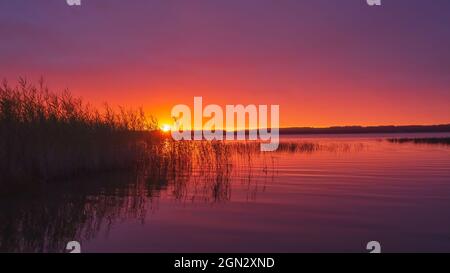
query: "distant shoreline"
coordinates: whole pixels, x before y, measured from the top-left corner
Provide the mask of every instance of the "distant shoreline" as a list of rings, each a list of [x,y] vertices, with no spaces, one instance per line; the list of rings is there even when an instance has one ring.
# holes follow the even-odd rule
[[[407,133],[450,133],[450,124],[442,124],[440,125],[415,125],[395,126],[391,125],[383,126],[336,126],[323,128],[307,127],[297,127],[279,128],[279,135],[312,135],[335,134],[384,134]],[[253,130],[245,130],[246,135]],[[242,132],[242,130],[238,130],[233,133]],[[226,134],[226,131],[223,131],[224,135]],[[263,131],[267,129],[265,129],[259,129]],[[191,131],[192,134],[195,131]]]
[[[321,128],[309,127],[297,127],[279,128],[280,135],[286,135],[301,134],[305,135],[324,134],[363,134],[386,133],[443,133],[450,132],[450,124],[443,124],[439,125],[415,125],[395,126],[391,125],[383,126],[337,126]],[[250,130],[245,130],[247,134]]]

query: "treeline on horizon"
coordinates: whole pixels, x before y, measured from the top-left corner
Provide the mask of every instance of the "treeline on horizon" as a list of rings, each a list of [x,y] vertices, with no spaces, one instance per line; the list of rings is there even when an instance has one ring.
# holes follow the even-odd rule
[[[396,126],[392,125],[378,126],[337,126],[321,128],[313,127],[291,127],[279,128],[279,133],[283,135],[296,134],[359,134],[382,133],[439,133],[450,132],[450,124],[442,124],[438,125],[408,125]],[[246,138],[250,131],[254,131],[259,134],[258,130],[243,130],[246,134]],[[195,130],[191,131],[191,135],[193,138]],[[227,131],[223,129],[223,134],[226,135]],[[270,131],[270,129],[263,128],[263,130],[267,130]],[[240,131],[238,130],[233,132]]]
[[[84,102],[81,98],[72,96],[68,91],[58,93],[49,91],[41,78],[37,86],[21,78],[14,87],[4,80],[0,87],[0,178],[1,184],[10,183],[15,184],[22,183],[27,184],[31,180],[46,181],[57,178],[65,178],[73,175],[82,174],[94,171],[128,168],[134,165],[141,151],[139,142],[149,135],[147,130],[157,129],[157,123],[155,119],[146,117],[142,109],[137,110],[127,109],[120,107],[117,111],[105,104],[103,112]]]
[[[360,134],[401,133],[441,133],[450,132],[450,124],[442,124],[438,125],[414,125],[396,126],[392,125],[382,126],[337,126],[321,128],[311,127],[287,127],[278,129],[280,135],[309,135],[332,134]],[[246,135],[247,136],[251,130],[244,130]],[[258,130],[253,130],[258,134]],[[226,134],[226,131],[223,131],[224,135]]]

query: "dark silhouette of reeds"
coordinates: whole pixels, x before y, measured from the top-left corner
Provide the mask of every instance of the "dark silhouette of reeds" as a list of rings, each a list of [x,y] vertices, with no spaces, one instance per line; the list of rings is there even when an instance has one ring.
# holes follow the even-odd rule
[[[432,137],[428,138],[392,138],[388,139],[389,142],[396,143],[406,143],[425,144],[435,144],[450,145],[450,137]]]
[[[259,142],[255,141],[173,141],[168,134],[164,137],[157,133],[157,120],[147,117],[141,109],[136,111],[123,108],[115,111],[107,105],[100,111],[65,91],[61,93],[50,92],[41,79],[36,86],[21,78],[16,86],[10,86],[5,80],[0,86],[0,184],[4,187],[1,194],[7,195],[12,191],[24,192],[29,188],[38,188],[50,181],[66,180],[93,173],[139,169],[152,181],[159,180],[158,186],[170,181],[181,182],[175,189],[182,196],[183,179],[187,179],[186,173],[198,172],[216,194],[215,199],[227,199],[227,191],[229,174],[235,161],[234,168],[247,168],[251,165],[253,156],[261,155]],[[341,147],[328,147],[314,142],[281,142],[277,152],[309,153],[321,150],[335,150]]]
[[[20,184],[27,186],[33,186],[37,185],[36,181],[44,182],[59,178],[65,178],[82,173],[96,172],[104,170],[121,169],[133,167],[139,159],[142,152],[142,140],[148,138],[149,134],[147,130],[155,128],[155,120],[147,119],[142,109],[136,111],[120,108],[117,112],[107,105],[102,112],[83,102],[81,98],[72,96],[67,90],[61,93],[50,92],[41,79],[36,86],[21,78],[16,86],[10,86],[5,80],[0,87],[0,184],[10,184],[7,188],[12,189]]]
[[[67,242],[75,239],[81,241],[88,240],[123,218],[137,218],[144,221],[147,210],[162,191],[168,191],[178,200],[184,202],[225,202],[230,200],[233,180],[247,186],[249,198],[255,198],[257,192],[265,190],[265,179],[276,177],[275,154],[260,151],[261,143],[257,141],[174,141],[170,136],[158,133],[156,120],[146,117],[142,110],[135,111],[122,108],[115,111],[107,105],[101,112],[68,92],[51,93],[41,80],[37,86],[21,78],[16,86],[11,86],[5,81],[0,87],[0,185],[2,189],[0,193],[0,252],[63,252]],[[338,144],[326,145],[315,142],[297,141],[280,143],[277,153],[311,153],[321,151],[352,151],[352,146]]]
[[[202,202],[213,203],[230,201],[233,185],[240,183],[246,187],[248,199],[255,199],[258,193],[265,190],[267,180],[276,178],[276,154],[261,152],[259,141],[175,141],[168,135],[159,135],[141,132],[144,128],[130,128],[121,123],[120,119],[114,118],[115,122],[108,123],[101,117],[96,121],[85,120],[69,122],[62,116],[52,121],[46,115],[41,119],[34,118],[26,122],[19,119],[23,115],[15,114],[16,121],[8,123],[3,120],[1,124],[3,128],[13,129],[15,134],[9,136],[2,131],[2,140],[9,137],[10,152],[20,152],[25,160],[14,164],[26,172],[12,181],[20,182],[20,178],[28,178],[20,185],[28,187],[43,186],[33,190],[20,189],[21,195],[4,195],[0,201],[0,252],[64,252],[66,243],[73,240],[84,242],[96,237],[101,232],[108,232],[109,228],[119,221],[130,218],[145,221],[147,210],[156,209],[161,192],[167,192],[179,202]],[[360,147],[338,144],[323,144],[305,141],[281,142],[277,153],[293,153],[308,154],[321,151],[334,152],[347,152]],[[64,183],[53,183],[47,186],[43,183],[35,183],[36,177],[26,167],[36,162],[42,164],[39,172],[47,171],[46,176],[55,175],[59,171]],[[77,170],[72,165],[56,168],[50,165],[59,160],[72,161]],[[108,170],[99,174],[84,176],[85,171]],[[18,91],[10,90],[2,95],[2,104],[6,101],[5,97]],[[4,165],[8,159],[6,152],[1,159]],[[54,152],[54,162],[45,157]],[[95,157],[103,163],[97,163],[90,157]],[[47,181],[41,173],[39,181]],[[3,186],[2,194],[10,187]],[[37,137],[40,142],[32,142]],[[21,147],[22,140],[27,145]],[[16,160],[21,158],[14,154]],[[34,155],[35,151],[42,154]]]

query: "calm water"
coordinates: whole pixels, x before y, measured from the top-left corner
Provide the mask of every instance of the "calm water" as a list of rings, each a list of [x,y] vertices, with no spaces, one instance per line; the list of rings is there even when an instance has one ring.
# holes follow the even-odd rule
[[[316,149],[293,152],[285,151],[267,154],[235,155],[219,167],[208,162],[191,166],[178,166],[174,173],[143,178],[139,176],[127,174],[111,174],[62,185],[58,188],[18,199],[2,200],[0,204],[0,251],[63,251],[67,241],[76,240],[81,242],[83,252],[347,252],[365,252],[366,243],[373,240],[380,241],[383,252],[450,252],[450,146],[425,144],[398,144],[385,141],[386,135],[338,136],[284,136],[283,141],[293,142],[304,141],[316,144]],[[415,134],[407,137],[423,137],[431,134]],[[394,138],[400,135],[387,135]]]

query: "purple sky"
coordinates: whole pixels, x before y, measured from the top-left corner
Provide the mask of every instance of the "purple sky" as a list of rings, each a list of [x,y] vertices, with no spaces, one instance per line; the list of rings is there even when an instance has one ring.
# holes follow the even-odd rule
[[[369,7],[364,0],[228,0],[224,1],[212,0],[82,0],[82,7],[68,7],[64,0],[0,0],[0,76],[13,81],[21,75],[35,81],[42,74],[52,88],[66,88],[94,103],[108,101],[114,104],[141,105],[163,121],[169,120],[171,106],[178,103],[191,103],[194,95],[203,96],[205,103],[280,104],[282,126],[306,126],[450,123],[450,0],[382,0],[382,7]]]

